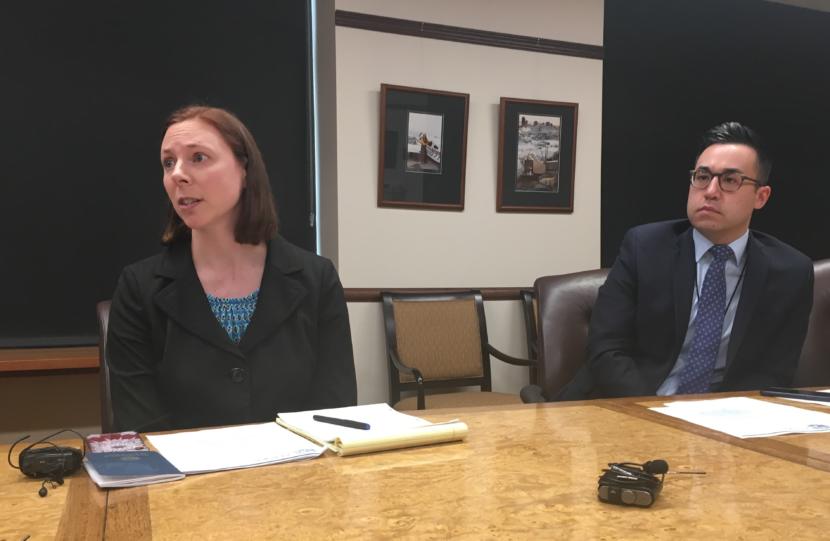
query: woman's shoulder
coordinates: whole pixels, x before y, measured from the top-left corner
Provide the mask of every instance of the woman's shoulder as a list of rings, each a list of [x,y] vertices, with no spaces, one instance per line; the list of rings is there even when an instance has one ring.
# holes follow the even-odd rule
[[[186,256],[186,247],[178,244],[163,247],[160,251],[155,254],[125,266],[122,272],[122,276],[129,276],[133,277],[139,281],[149,280],[158,275],[170,275],[174,273],[176,256]]]
[[[313,270],[331,267],[332,263],[329,259],[295,245],[278,235],[269,242],[269,256],[271,261],[287,271],[304,269]]]

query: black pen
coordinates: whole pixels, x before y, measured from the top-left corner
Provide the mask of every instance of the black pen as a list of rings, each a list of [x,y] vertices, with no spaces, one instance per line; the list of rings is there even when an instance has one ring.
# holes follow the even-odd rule
[[[357,429],[366,430],[370,430],[370,425],[366,423],[344,419],[335,418],[321,415],[313,415],[313,420],[320,422],[326,423]]]
[[[789,388],[771,387],[760,391],[761,396],[766,396],[788,398],[815,401],[830,402],[830,393],[818,391],[811,391]]]

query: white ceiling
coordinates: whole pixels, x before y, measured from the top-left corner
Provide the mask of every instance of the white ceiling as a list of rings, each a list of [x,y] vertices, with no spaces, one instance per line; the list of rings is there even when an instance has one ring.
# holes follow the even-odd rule
[[[830,0],[767,0],[767,1],[790,5],[804,8],[828,12],[830,12]]]

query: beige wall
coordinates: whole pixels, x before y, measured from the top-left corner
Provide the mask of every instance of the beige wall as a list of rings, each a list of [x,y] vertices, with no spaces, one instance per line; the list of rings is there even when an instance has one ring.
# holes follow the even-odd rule
[[[602,61],[473,45],[338,27],[336,33],[338,216],[338,268],[345,287],[459,287],[530,286],[537,277],[599,267]],[[464,212],[453,212],[378,208],[376,204],[378,153],[379,94],[381,82],[470,94]],[[574,208],[573,214],[537,214],[495,213],[500,96],[579,103]],[[337,0],[337,9],[590,44],[602,44],[603,2],[523,0],[509,2],[472,0],[409,2],[397,1]],[[379,306],[359,304],[350,304],[361,403],[385,400],[387,372]],[[491,342],[508,353],[525,356],[523,323],[518,302],[488,302],[486,308]],[[494,387],[515,393],[527,380],[527,370],[508,366],[494,360]]]
[[[336,8],[342,10],[468,28],[596,45],[603,45],[603,18],[604,0],[423,0],[419,2],[400,0],[335,0]]]
[[[540,275],[589,269],[599,264],[601,113],[602,65],[599,61],[446,42],[337,27],[338,220],[339,250],[337,254],[341,278],[347,287],[428,286],[508,286],[527,285]],[[470,93],[464,212],[380,208],[376,207],[378,150],[379,89],[381,82]],[[498,151],[498,109],[501,96],[579,102],[573,214],[495,213]]]

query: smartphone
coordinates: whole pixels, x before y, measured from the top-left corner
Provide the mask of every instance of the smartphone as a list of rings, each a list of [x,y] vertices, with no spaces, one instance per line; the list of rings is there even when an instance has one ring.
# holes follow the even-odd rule
[[[771,387],[760,391],[761,396],[781,397],[806,400],[823,401],[830,402],[830,393],[826,392],[802,390],[798,389],[790,388]]]

